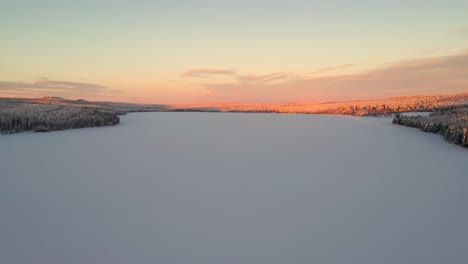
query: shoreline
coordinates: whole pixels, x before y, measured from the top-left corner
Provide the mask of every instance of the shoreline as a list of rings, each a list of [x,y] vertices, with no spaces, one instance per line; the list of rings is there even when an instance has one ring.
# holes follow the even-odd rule
[[[34,99],[0,98],[0,134],[12,134],[26,132],[44,132],[93,127],[114,126],[120,123],[119,116],[137,112],[189,112],[212,113],[260,113],[283,114],[303,114],[326,115],[383,117],[393,118],[392,123],[421,129],[423,131],[442,135],[450,143],[468,147],[468,93],[452,95],[445,95],[402,97],[395,97],[383,99],[355,101],[320,103],[259,104],[234,104],[224,103],[202,104],[168,105],[144,105],[124,103],[98,102],[92,102],[84,100],[71,100],[55,97],[49,97]]]

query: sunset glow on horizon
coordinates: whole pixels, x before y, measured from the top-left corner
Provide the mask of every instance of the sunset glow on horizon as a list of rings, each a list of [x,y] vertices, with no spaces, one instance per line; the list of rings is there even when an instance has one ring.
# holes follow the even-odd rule
[[[0,28],[3,38],[0,44],[0,97],[32,97],[55,96],[74,99],[152,103],[244,102],[249,103],[274,103],[304,101],[328,101],[366,99],[408,95],[462,93],[468,91],[468,2],[460,0],[448,1],[410,1],[404,4],[395,2],[362,0],[353,2],[345,1],[213,1],[81,1],[61,0],[31,1],[19,0],[0,4]]]

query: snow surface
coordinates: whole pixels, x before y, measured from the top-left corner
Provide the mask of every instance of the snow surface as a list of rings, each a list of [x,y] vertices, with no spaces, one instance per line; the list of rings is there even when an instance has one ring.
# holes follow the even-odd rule
[[[390,118],[359,118],[339,116],[224,113],[138,113],[122,117],[122,124],[115,127],[83,129],[37,134],[0,135],[0,263],[94,264],[187,263],[195,264],[296,263],[398,264],[468,263],[468,150],[446,143],[440,136],[424,133],[416,129],[393,125]]]

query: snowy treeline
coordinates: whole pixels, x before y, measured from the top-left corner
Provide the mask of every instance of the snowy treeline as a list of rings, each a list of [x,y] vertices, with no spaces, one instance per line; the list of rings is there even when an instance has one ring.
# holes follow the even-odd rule
[[[46,131],[85,127],[115,125],[120,121],[116,115],[125,114],[129,112],[157,112],[161,111],[231,112],[280,113],[328,114],[355,115],[359,116],[368,115],[383,115],[406,112],[435,112],[429,119],[405,117],[399,117],[393,122],[409,126],[420,127],[427,132],[443,133],[450,142],[462,142],[457,144],[466,144],[466,124],[466,113],[462,113],[468,108],[468,93],[449,95],[407,96],[381,99],[337,102],[307,102],[260,104],[230,103],[211,103],[163,105],[159,104],[148,105],[108,102],[91,102],[84,100],[70,100],[54,97],[49,97],[32,99],[10,98],[0,98],[0,133],[13,133],[25,131]]]
[[[368,115],[382,115],[403,112],[411,112],[434,111],[435,109],[468,103],[468,93],[452,95],[431,95],[394,97],[381,99],[335,102],[304,102],[282,103],[262,103],[258,104],[240,103],[207,103],[185,104],[172,104],[164,105],[158,104],[146,105],[110,102],[92,102],[84,100],[70,100],[54,97],[49,97],[33,99],[22,99],[0,98],[0,110],[4,107],[11,107],[16,104],[47,104],[71,107],[83,107],[116,114],[124,114],[130,112],[147,112],[170,111],[193,112],[243,112],[266,113],[292,113],[315,114],[334,114],[363,116]]]
[[[334,114],[363,116],[368,115],[381,115],[404,112],[432,111],[439,108],[463,104],[468,102],[468,93],[452,95],[405,96],[381,99],[337,102],[326,102],[322,103],[312,102],[302,102],[279,104],[254,104],[232,103],[210,103],[188,104],[182,104],[170,105],[169,111],[186,111],[209,112],[217,111],[222,112],[256,112],[279,113],[293,113],[316,114]]]
[[[119,118],[113,114],[85,108],[52,105],[36,104],[21,104],[10,108],[0,109],[0,133],[7,134],[29,131],[40,132],[77,128],[107,126],[119,124]]]
[[[468,147],[468,105],[462,105],[460,106],[455,106],[442,108],[433,113],[428,116],[406,116],[396,115],[392,123],[411,127],[415,127],[419,128],[423,131],[433,133],[440,133],[448,142]]]

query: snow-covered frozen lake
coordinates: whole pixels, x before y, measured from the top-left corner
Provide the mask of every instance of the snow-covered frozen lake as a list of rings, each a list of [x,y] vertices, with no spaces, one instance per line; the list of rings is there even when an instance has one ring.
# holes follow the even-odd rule
[[[423,133],[416,129],[393,125],[389,118],[360,118],[337,116],[304,115],[197,113],[138,113],[122,117],[122,124],[115,127],[84,129],[36,134],[0,135],[0,263],[31,264],[103,264],[155,264],[271,264],[298,263],[395,264],[468,263],[468,150],[446,143],[440,136]]]

